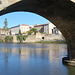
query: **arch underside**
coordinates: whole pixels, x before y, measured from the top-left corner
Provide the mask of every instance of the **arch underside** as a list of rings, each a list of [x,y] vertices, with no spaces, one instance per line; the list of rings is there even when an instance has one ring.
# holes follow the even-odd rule
[[[32,12],[40,15],[44,17],[56,25],[59,30],[61,31],[67,42],[68,48],[68,58],[71,59],[75,59],[75,3],[74,3],[69,0],[21,0],[21,1],[7,7],[1,11],[0,10],[0,15],[1,15],[12,12],[19,11],[23,11]]]

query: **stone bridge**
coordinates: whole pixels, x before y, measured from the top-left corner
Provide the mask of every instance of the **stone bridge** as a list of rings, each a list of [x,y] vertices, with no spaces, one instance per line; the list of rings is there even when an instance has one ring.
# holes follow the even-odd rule
[[[59,30],[61,31],[67,42],[68,52],[68,58],[72,60],[73,59],[75,59],[75,0],[0,0],[0,16],[7,13],[18,11],[23,11],[32,12],[40,15],[44,17],[56,25]]]

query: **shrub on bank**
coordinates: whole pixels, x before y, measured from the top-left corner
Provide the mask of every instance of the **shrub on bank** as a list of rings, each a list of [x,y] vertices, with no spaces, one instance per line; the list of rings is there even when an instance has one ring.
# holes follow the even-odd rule
[[[33,32],[34,31],[28,31],[28,35],[31,35]]]
[[[29,35],[24,35],[23,38],[24,42],[28,36]]]
[[[23,35],[19,35],[18,34],[17,39],[20,43],[23,41],[22,36]]]
[[[37,31],[38,33],[37,29],[33,28],[30,30],[33,31],[36,36]]]
[[[0,39],[0,43],[4,41]]]
[[[5,38],[5,42],[13,42],[13,37],[11,36],[6,36]]]
[[[21,36],[23,35],[19,35],[18,34],[17,39],[21,44],[23,40],[25,41],[28,36],[28,35]]]

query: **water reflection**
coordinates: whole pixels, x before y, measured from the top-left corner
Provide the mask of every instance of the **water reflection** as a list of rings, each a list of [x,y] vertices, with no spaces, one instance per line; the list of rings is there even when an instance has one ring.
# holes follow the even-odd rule
[[[6,44],[7,43],[1,43],[0,46],[0,74],[3,75],[18,75],[16,74],[21,75],[72,75],[71,71],[72,72],[69,68],[73,68],[72,67],[64,66],[62,63],[62,56],[63,58],[66,54],[67,56],[67,48],[66,44],[14,44],[10,43]],[[74,71],[73,73],[75,73]]]

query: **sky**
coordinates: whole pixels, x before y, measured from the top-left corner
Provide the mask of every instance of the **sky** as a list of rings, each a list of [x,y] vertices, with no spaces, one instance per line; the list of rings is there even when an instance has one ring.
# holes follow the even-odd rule
[[[10,13],[0,16],[0,28],[3,28],[4,24],[5,18],[7,18],[8,26],[8,28],[15,26],[24,24],[31,25],[42,24],[46,23],[50,23],[50,21],[49,21],[43,17],[34,13],[26,12],[12,12],[14,13]]]

